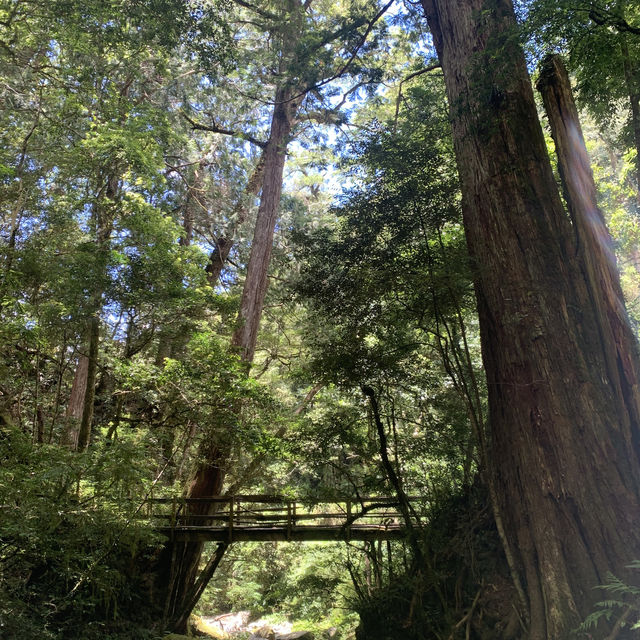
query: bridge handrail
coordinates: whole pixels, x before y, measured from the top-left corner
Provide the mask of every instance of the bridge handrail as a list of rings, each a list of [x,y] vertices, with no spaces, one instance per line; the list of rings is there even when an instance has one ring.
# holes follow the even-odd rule
[[[395,497],[386,496],[350,497],[344,496],[332,498],[293,498],[285,496],[265,495],[232,495],[216,495],[193,498],[178,496],[148,497],[145,502],[154,503],[171,503],[175,501],[187,504],[207,503],[216,502],[224,503],[234,501],[262,503],[278,503],[285,504],[291,502],[299,504],[339,504],[349,502],[356,504],[371,502],[380,502],[396,504],[400,501]],[[424,497],[414,496],[408,496],[409,501],[421,502],[426,500]]]
[[[217,495],[192,498],[174,495],[148,498],[147,517],[165,523],[158,528],[171,531],[202,530],[223,532],[229,543],[234,540],[234,531],[264,529],[285,531],[288,540],[295,531],[305,531],[326,527],[339,528],[349,538],[350,532],[365,529],[399,529],[405,524],[398,508],[399,504],[397,498],[388,496],[370,496],[357,498],[344,496],[331,498],[297,499],[285,496],[267,495]],[[318,512],[314,508],[336,505],[338,510],[324,509]],[[154,512],[153,505],[167,505],[160,513]],[[416,498],[415,502],[424,502],[422,498]],[[209,509],[201,510],[209,504]]]

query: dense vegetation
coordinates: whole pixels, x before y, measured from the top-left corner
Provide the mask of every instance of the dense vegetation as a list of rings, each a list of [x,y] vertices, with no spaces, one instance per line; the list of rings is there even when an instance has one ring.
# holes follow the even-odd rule
[[[159,638],[169,631],[185,631],[198,570],[213,553],[208,545],[168,541],[145,515],[151,497],[268,494],[312,500],[394,495],[404,517],[414,504],[424,516],[403,541],[326,544],[232,544],[195,610],[202,615],[249,608],[253,614],[287,616],[303,626],[359,638],[499,638],[628,637],[638,617],[636,516],[640,449],[637,339],[640,323],[640,5],[637,1],[521,0],[513,19],[510,1],[245,0],[0,0],[0,638],[25,639]],[[597,203],[577,203],[556,128],[545,140],[555,173],[545,169],[521,46],[532,71],[551,53],[562,53],[573,83],[597,189]],[[586,205],[601,238],[596,246],[579,222]],[[590,563],[556,532],[555,524],[581,540]],[[595,523],[581,510],[586,503],[603,516]],[[478,24],[472,35],[446,27]],[[601,210],[613,240],[598,225]],[[582,496],[571,475],[588,487]],[[211,516],[192,508],[190,518]]]

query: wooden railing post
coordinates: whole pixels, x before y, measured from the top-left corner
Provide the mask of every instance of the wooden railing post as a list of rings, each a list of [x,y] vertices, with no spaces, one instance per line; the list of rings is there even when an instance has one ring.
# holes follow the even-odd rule
[[[291,501],[287,501],[287,541],[291,541],[292,515],[292,510],[291,505],[292,505]]]
[[[228,537],[228,542],[230,545],[233,541],[233,529],[234,507],[234,496],[231,496],[229,504],[229,514]]]
[[[346,515],[347,519],[346,524],[346,530],[345,532],[347,541],[351,540],[350,539],[351,527],[351,521],[350,523],[351,515],[351,500],[347,500],[346,503]]]
[[[170,539],[173,543],[175,536],[176,518],[177,512],[176,498],[175,493],[172,497],[172,506],[170,522],[171,522],[171,528]]]

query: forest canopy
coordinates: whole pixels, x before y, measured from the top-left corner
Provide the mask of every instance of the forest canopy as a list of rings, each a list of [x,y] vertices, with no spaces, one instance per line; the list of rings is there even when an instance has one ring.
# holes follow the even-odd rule
[[[0,0],[0,639],[155,638],[188,633],[222,637],[211,616],[245,610],[323,637],[391,640],[625,638],[639,633],[640,367],[640,3],[636,0],[341,0]]]

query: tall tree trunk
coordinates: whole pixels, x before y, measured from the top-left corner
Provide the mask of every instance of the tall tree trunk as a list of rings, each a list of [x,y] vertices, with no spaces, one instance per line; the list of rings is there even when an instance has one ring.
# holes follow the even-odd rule
[[[294,114],[301,100],[289,100],[295,94],[292,87],[277,89],[269,139],[265,153],[264,172],[261,198],[239,316],[239,326],[232,338],[232,345],[238,349],[248,368],[252,362],[261,314],[268,281],[267,275],[282,188],[283,173],[287,146]],[[194,602],[188,595],[193,592],[204,544],[197,542],[175,542],[168,546],[165,559],[171,556],[171,569],[165,604],[164,618],[175,631],[183,632]],[[222,491],[225,475],[225,462],[230,451],[207,438],[200,447],[198,458],[202,461],[197,468],[187,492],[188,499],[217,495]],[[210,506],[190,505],[189,515],[210,515]]]
[[[579,257],[584,279],[587,283],[598,325],[603,360],[607,363],[608,379],[621,407],[630,402],[634,403],[629,413],[637,418],[640,414],[639,399],[626,384],[627,379],[637,379],[637,362],[632,361],[637,355],[631,347],[635,340],[623,303],[623,297],[613,244],[602,213],[597,203],[597,191],[567,71],[560,57],[556,55],[546,58],[542,65],[537,87],[542,96],[558,158],[558,165],[566,201],[573,223],[576,241],[575,253]],[[623,376],[618,373],[619,366],[624,372]]]
[[[475,264],[475,284],[489,397],[490,456],[506,532],[512,543],[527,588],[531,640],[565,638],[599,598],[593,587],[605,581],[608,570],[623,577],[627,563],[640,555],[640,530],[636,527],[640,512],[640,420],[637,347],[630,332],[620,329],[626,318],[614,267],[601,263],[609,252],[606,236],[597,239],[602,245],[590,259],[596,277],[592,277],[583,251],[576,255],[573,225],[563,209],[549,162],[522,51],[519,47],[512,4],[507,0],[421,0],[445,76],[463,198],[463,215],[469,249]],[[584,242],[596,243],[595,233]]]
[[[87,371],[82,414],[78,436],[77,450],[81,452],[86,451],[89,445],[94,411],[97,370],[98,353],[100,332],[100,321],[98,316],[95,316],[90,319],[89,352],[87,360]]]
[[[94,411],[100,331],[100,314],[103,292],[102,284],[98,284],[90,297],[90,316],[88,322],[86,377],[82,402],[82,411],[77,440],[77,450],[83,452],[89,447]],[[97,182],[98,190],[92,216],[92,223],[94,227],[96,250],[96,258],[98,264],[107,268],[111,234],[113,226],[114,210],[115,201],[117,197],[119,184],[117,174],[105,171],[99,174]]]
[[[283,174],[289,136],[293,125],[293,120],[301,98],[292,99],[296,93],[294,87],[279,87],[276,92],[274,109],[269,140],[265,152],[265,162],[261,196],[246,277],[244,285],[239,316],[239,325],[232,338],[232,345],[239,349],[242,359],[250,364],[253,360],[259,326],[268,283],[268,270],[271,257],[275,227],[277,220],[282,189]]]
[[[77,449],[78,442],[79,426],[82,416],[87,379],[88,366],[89,360],[87,355],[83,353],[79,355],[66,412],[65,425],[65,430],[63,436],[62,443],[73,450]]]

